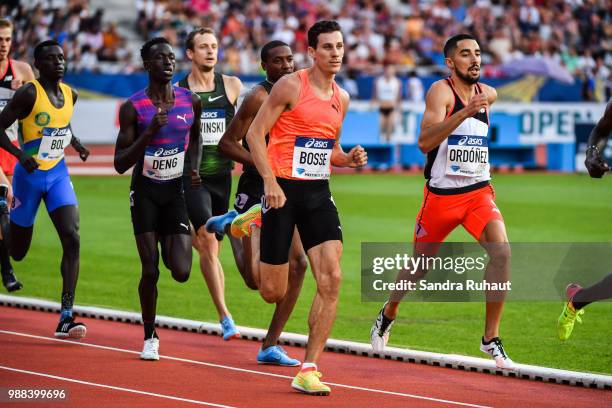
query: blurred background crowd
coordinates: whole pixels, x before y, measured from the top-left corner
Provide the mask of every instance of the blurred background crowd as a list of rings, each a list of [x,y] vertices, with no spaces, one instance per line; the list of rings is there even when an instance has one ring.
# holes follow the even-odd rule
[[[40,40],[54,38],[63,45],[70,63],[70,70],[110,73],[131,73],[142,69],[138,50],[143,41],[156,36],[165,36],[174,46],[181,69],[187,66],[183,45],[186,34],[195,27],[208,26],[217,31],[220,43],[219,61],[222,72],[237,74],[259,74],[259,48],[272,38],[284,41],[292,46],[298,67],[308,66],[306,30],[318,19],[336,19],[343,28],[346,43],[345,76],[379,75],[386,64],[394,65],[401,76],[415,71],[420,75],[444,72],[443,44],[446,38],[460,32],[470,32],[478,38],[483,52],[483,75],[491,77],[503,75],[497,68],[500,64],[526,56],[549,57],[566,68],[575,78],[585,81],[596,79],[610,81],[612,65],[612,0],[290,0],[284,1],[268,0],[229,1],[207,0],[4,0],[0,8],[0,15],[10,18],[16,25],[12,57],[31,61],[32,48]]]

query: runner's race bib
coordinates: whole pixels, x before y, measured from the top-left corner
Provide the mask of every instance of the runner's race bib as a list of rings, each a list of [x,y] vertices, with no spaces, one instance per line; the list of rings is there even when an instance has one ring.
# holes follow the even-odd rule
[[[42,137],[38,152],[37,158],[40,160],[61,160],[64,156],[64,150],[70,143],[72,136],[71,131],[69,127],[57,128],[45,128],[42,129]]]
[[[458,175],[468,177],[478,177],[483,175],[488,165],[488,138],[480,136],[456,135],[450,135],[448,138],[448,147],[446,161],[446,175]]]
[[[301,179],[329,179],[331,171],[331,158],[332,150],[335,140],[333,139],[325,139],[309,137],[296,137],[294,148],[292,170],[292,176]]]
[[[204,110],[201,115],[201,121],[202,125],[201,132],[202,140],[204,146],[209,145],[217,145],[225,131],[226,118],[225,117],[225,109],[212,109],[208,110]]]
[[[161,147],[151,146],[146,148],[144,158],[142,175],[156,181],[166,181],[175,179],[181,177],[183,173],[185,151],[179,146]]]

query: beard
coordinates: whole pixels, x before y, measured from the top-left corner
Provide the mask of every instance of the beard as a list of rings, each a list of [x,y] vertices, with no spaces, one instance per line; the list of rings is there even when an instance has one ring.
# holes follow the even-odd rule
[[[464,74],[457,70],[455,72],[458,77],[463,81],[470,85],[474,85],[475,84],[479,81],[480,77],[480,73],[475,77],[470,76],[468,70],[468,74]]]

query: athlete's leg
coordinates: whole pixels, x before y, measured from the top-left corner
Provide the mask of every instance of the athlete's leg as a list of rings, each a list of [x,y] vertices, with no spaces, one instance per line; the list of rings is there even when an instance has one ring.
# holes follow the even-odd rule
[[[163,256],[162,257],[165,266],[170,270],[173,277],[177,282],[186,282],[188,279],[190,274],[192,262],[192,252],[191,248],[192,244],[191,236],[186,234],[172,234],[170,235],[165,235],[160,238],[161,247]]]
[[[61,272],[63,281],[62,294],[62,319],[72,316],[72,308],[74,300],[74,296],[79,274],[80,250],[79,221],[79,215],[78,208],[74,205],[66,205],[58,208],[50,212],[49,215],[59,236],[63,251],[61,265]]]
[[[487,282],[491,283],[496,282],[502,283],[509,281],[510,271],[510,262],[511,252],[504,223],[501,219],[491,220],[488,224],[487,224],[480,237],[479,241],[488,253],[489,258],[484,277]],[[505,291],[486,291],[486,317],[484,339],[486,341],[499,336],[499,330],[506,293]]]
[[[248,268],[246,261],[246,253],[241,239],[233,237],[230,233],[226,236],[228,236],[230,243],[234,259],[237,267],[240,274],[244,278],[247,273],[246,268]]]
[[[33,225],[28,227],[23,227],[14,223],[12,220],[10,223],[10,249],[10,254],[13,259],[17,261],[20,261],[24,259],[30,247],[33,233]]]
[[[580,289],[572,298],[572,305],[576,310],[580,309],[593,302],[612,298],[612,274],[609,274],[600,281],[589,287]]]
[[[335,320],[341,279],[340,261],[342,253],[342,242],[338,240],[330,240],[310,248],[307,252],[311,267],[317,286],[317,290],[311,308],[308,321],[309,325],[309,336],[304,363],[313,363],[317,362],[328,338]]]
[[[157,284],[160,272],[158,268],[159,256],[156,234],[155,232],[148,232],[135,235],[136,243],[142,267],[141,272],[141,277],[138,289],[145,334],[145,340],[156,336],[155,331],[156,304],[157,298]]]
[[[231,315],[225,304],[224,289],[224,273],[218,258],[220,244],[217,240],[214,234],[208,233],[202,225],[193,237],[193,246],[198,251],[200,259],[200,266],[202,274],[205,280],[210,294],[217,311],[220,320],[227,316]]]
[[[272,346],[276,344],[281,333],[293,310],[299,296],[308,264],[305,252],[304,252],[298,231],[296,229],[293,236],[289,257],[289,272],[287,288],[285,296],[277,303],[267,334],[262,346],[263,349]],[[259,259],[259,250],[255,256]],[[256,228],[258,232],[260,228]]]

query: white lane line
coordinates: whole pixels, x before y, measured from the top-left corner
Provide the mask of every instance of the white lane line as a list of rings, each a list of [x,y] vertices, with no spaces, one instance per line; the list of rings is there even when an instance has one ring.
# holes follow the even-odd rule
[[[480,408],[492,408],[487,406],[442,399],[413,394],[374,389],[337,383],[325,382],[326,384],[344,388],[383,394],[438,402],[447,404]],[[169,356],[164,356],[160,355],[161,359],[176,361],[193,364],[253,374],[293,380],[293,377],[289,376],[247,369],[217,364]],[[106,350],[134,354],[140,354],[140,352],[112,347],[77,341],[66,340],[40,336],[17,332],[12,331],[0,330],[0,334],[7,334],[43,340],[60,342]]]
[[[167,395],[154,393],[132,389],[85,381],[75,379],[66,377],[62,377],[49,374],[31,371],[14,368],[0,365],[0,369],[26,374],[49,378],[57,380],[91,386],[95,387],[127,392],[137,394],[161,398],[190,403],[215,407],[232,408],[232,406],[216,404],[202,401],[183,398]]]

